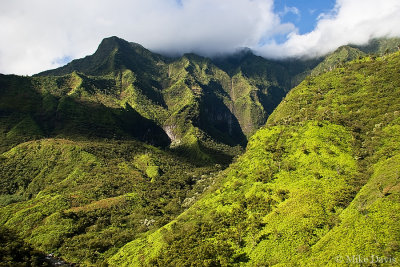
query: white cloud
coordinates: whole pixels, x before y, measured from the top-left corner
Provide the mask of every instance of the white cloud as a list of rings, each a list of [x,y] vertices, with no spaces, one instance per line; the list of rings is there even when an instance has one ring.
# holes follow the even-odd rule
[[[301,35],[294,31],[288,35],[288,40],[283,44],[277,44],[273,42],[262,47],[252,47],[261,55],[268,57],[280,58],[291,56],[297,57],[306,55],[309,56],[318,56],[323,55],[334,50],[339,46],[351,43],[354,44],[364,44],[373,38],[386,37],[396,37],[400,36],[400,2],[397,0],[385,0],[381,1],[371,0],[337,0],[334,10],[328,14],[321,14],[316,27],[312,32]]]
[[[400,35],[400,4],[398,0],[337,0],[336,12],[321,17],[314,31],[300,36],[293,24],[280,22],[280,14],[273,13],[273,0],[110,0],[70,0],[66,1],[56,0],[0,0],[1,5],[0,14],[0,73],[30,74],[59,66],[65,58],[79,58],[93,53],[103,38],[115,35],[130,41],[137,42],[154,51],[169,53],[195,52],[209,56],[215,54],[233,52],[236,48],[246,46],[254,49],[264,56],[273,57],[300,56],[306,54],[320,55],[348,42],[362,43],[373,37]],[[273,43],[273,37],[285,35],[289,37],[287,42],[278,45]],[[286,12],[299,13],[297,9],[287,8]]]
[[[312,15],[318,10],[316,9],[309,9],[308,11],[310,15]]]
[[[64,57],[78,58],[93,53],[102,38],[115,35],[130,41],[137,42],[152,50],[167,53],[196,52],[205,55],[209,55],[234,51],[237,47],[250,46],[255,44],[265,36],[270,36],[279,31],[291,32],[295,26],[288,24],[281,24],[278,15],[273,13],[273,0],[133,0],[87,0],[83,1],[75,0],[62,1],[50,0],[15,0],[11,1],[1,0],[0,21],[0,35],[2,39],[0,43],[0,72],[9,73],[30,74],[58,66]]]
[[[281,17],[282,17],[289,13],[292,13],[296,15],[300,16],[300,12],[298,8],[296,7],[289,7],[285,5],[283,11],[278,13]]]

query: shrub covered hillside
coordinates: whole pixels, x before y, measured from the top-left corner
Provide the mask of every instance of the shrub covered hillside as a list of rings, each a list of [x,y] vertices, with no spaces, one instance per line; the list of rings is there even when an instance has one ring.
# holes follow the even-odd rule
[[[322,75],[308,78],[291,91],[270,117],[266,125],[251,138],[245,153],[219,176],[220,182],[204,197],[175,220],[151,234],[138,238],[121,248],[108,262],[113,266],[292,266],[340,266],[360,263],[359,258],[368,258],[366,265],[397,264],[400,258],[400,52],[374,59],[367,57],[346,64]]]
[[[23,143],[0,155],[0,225],[16,233],[35,249],[60,256],[70,262],[80,263],[84,266],[98,265],[117,252],[120,247],[144,233],[159,228],[173,219],[184,210],[192,205],[212,182],[218,167],[211,166],[197,167],[183,158],[136,141],[104,141],[99,140],[77,141],[62,139],[44,139]],[[4,245],[13,246],[6,240]]]
[[[354,45],[348,45],[342,46],[337,49],[333,52],[324,57],[322,61],[311,71],[311,75],[315,76],[340,66],[346,62],[364,57],[368,54],[374,56],[379,56],[394,52],[398,50],[398,46],[400,42],[400,38],[380,38],[371,40],[368,44],[360,46]]]

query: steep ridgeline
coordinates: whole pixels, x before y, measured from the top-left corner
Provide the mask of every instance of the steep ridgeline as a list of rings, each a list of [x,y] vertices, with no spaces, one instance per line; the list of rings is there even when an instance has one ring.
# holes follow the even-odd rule
[[[244,50],[232,56],[215,59],[215,63],[210,59],[191,54],[172,59],[155,54],[135,43],[130,43],[116,37],[112,37],[103,40],[98,49],[93,55],[74,61],[63,67],[38,74],[36,78],[38,83],[44,83],[42,88],[48,88],[47,83],[53,83],[52,92],[60,91],[60,95],[66,95],[76,100],[100,103],[109,108],[119,108],[128,106],[134,111],[163,129],[170,139],[172,147],[183,152],[188,152],[200,159],[206,160],[218,153],[232,155],[238,152],[233,147],[246,144],[248,138],[260,127],[265,124],[267,118],[290,89],[299,82],[306,72],[312,69],[319,61],[294,61],[282,62],[270,61],[254,55],[249,51]]]
[[[70,75],[56,78],[50,77],[22,77],[11,75],[0,75],[0,152],[3,152],[22,142],[48,137],[80,139],[111,139],[128,140],[135,139],[159,146],[167,146],[170,142],[162,128],[152,121],[143,117],[127,104],[124,108],[112,102],[105,105],[101,102],[112,101],[96,91],[92,84],[100,84],[106,88],[111,84],[105,79],[90,78],[74,73]],[[83,97],[75,97],[79,94]]]
[[[367,55],[382,56],[389,53],[392,53],[399,50],[400,42],[400,38],[380,38],[371,40],[368,44],[360,46],[354,45],[348,45],[342,46],[337,49],[333,52],[325,56],[321,62],[312,70],[311,75],[315,76],[320,74],[324,72],[330,71],[335,68],[340,66],[349,61],[364,57]]]
[[[203,198],[173,221],[155,232],[134,240],[125,246],[109,260],[111,266],[305,266],[344,266],[360,263],[359,259],[367,259],[366,265],[373,265],[385,262],[389,264],[397,263],[400,258],[400,172],[400,52],[380,57],[366,57],[343,65],[321,75],[307,78],[297,87],[292,90],[269,118],[266,126],[251,137],[245,153],[219,176],[219,182]]]

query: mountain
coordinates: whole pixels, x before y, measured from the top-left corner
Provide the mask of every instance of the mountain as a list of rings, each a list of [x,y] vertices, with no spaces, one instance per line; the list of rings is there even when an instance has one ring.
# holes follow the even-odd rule
[[[251,51],[245,50],[234,55],[213,60],[192,54],[186,54],[179,58],[167,58],[153,53],[135,43],[130,43],[116,37],[111,37],[103,40],[98,49],[92,56],[76,60],[61,68],[40,73],[35,77],[60,77],[55,79],[72,79],[71,75],[79,76],[85,80],[67,93],[81,99],[88,99],[97,102],[99,98],[103,105],[111,107],[128,104],[142,116],[157,124],[169,135],[174,148],[189,151],[202,159],[208,158],[211,151],[220,150],[221,145],[228,151],[234,146],[246,144],[247,138],[266,122],[268,116],[292,87],[298,83],[296,77],[315,66],[316,62],[298,62],[291,64],[286,62],[270,61],[254,55]]]
[[[336,266],[357,264],[357,257],[368,258],[368,265],[383,261],[394,265],[399,257],[400,227],[399,221],[400,179],[398,170],[400,165],[400,120],[399,87],[400,52],[382,57],[364,57],[318,76],[310,76],[290,92],[269,118],[267,124],[251,137],[245,153],[218,176],[216,185],[200,200],[176,219],[158,230],[136,239],[123,247],[109,261],[110,266],[182,266],[189,264],[196,266],[296,266]]]
[[[92,55],[82,59],[74,60],[70,63],[60,68],[43,72],[37,75],[43,76],[54,75],[60,76],[75,72],[73,71],[84,73],[88,75],[97,76],[105,75],[117,71],[128,69],[134,72],[138,75],[144,75],[153,74],[154,76],[161,75],[160,68],[155,67],[158,65],[163,65],[166,58],[153,53],[136,43],[131,43],[114,36],[103,40],[102,40],[96,52]]]
[[[332,264],[333,255],[381,255],[389,258],[398,256],[398,174],[398,87],[399,53],[369,57],[357,47],[343,47],[325,59],[272,61],[255,55],[246,48],[232,55],[210,59],[191,54],[170,58],[153,53],[141,46],[115,37],[103,39],[94,55],[73,61],[65,66],[29,77],[0,74],[0,218],[1,260],[8,264],[45,265],[54,263],[59,257],[82,266],[127,265],[137,266],[232,265],[307,265],[309,258],[318,264]],[[317,65],[327,63],[319,72],[309,76]],[[335,64],[335,56],[341,57],[341,64]]]

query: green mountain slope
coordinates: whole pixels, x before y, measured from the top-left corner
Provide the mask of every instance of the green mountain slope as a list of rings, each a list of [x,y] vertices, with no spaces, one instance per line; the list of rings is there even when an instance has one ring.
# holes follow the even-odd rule
[[[400,38],[381,38],[377,39],[372,39],[368,44],[360,46],[354,45],[348,45],[342,46],[337,49],[333,52],[325,56],[321,62],[312,70],[311,75],[315,75],[314,76],[333,69],[342,65],[347,62],[366,56],[367,54],[371,55],[372,54],[376,56],[378,55],[380,56],[397,51],[400,44]]]
[[[219,181],[210,192],[175,220],[151,234],[146,235],[127,244],[109,260],[110,266],[182,266],[186,265],[203,266],[273,266],[337,266],[357,264],[357,257],[368,258],[366,265],[380,264],[378,262],[398,263],[400,235],[399,211],[400,189],[399,163],[400,91],[400,54],[396,53],[380,58],[363,58],[315,77],[309,77],[297,87],[291,91],[269,118],[267,125],[252,136],[244,154],[219,176]]]
[[[43,139],[23,143],[2,154],[0,158],[1,169],[0,224],[15,231],[36,249],[61,255],[70,262],[76,262],[86,265],[96,265],[117,252],[119,248],[142,233],[156,229],[167,223],[196,201],[201,194],[212,182],[218,166],[197,167],[183,158],[136,141],[104,141],[98,140],[74,141],[63,139]]]
[[[347,62],[366,56],[366,53],[356,48],[346,45],[348,46],[342,46],[332,53],[326,56],[322,62],[320,63],[312,70],[311,75],[315,76],[331,70]]]
[[[105,99],[102,104],[101,94],[97,92],[97,88],[81,86],[91,78],[73,73],[71,75],[59,77],[34,78],[30,77],[21,77],[10,75],[0,75],[0,143],[2,152],[21,142],[46,137],[92,138],[136,139],[161,146],[167,146],[170,140],[161,127],[150,120],[143,117],[127,104],[123,106],[116,104],[107,104]],[[94,82],[106,82],[101,79]],[[88,93],[87,90],[94,90]]]
[[[265,124],[267,118],[290,89],[299,82],[299,76],[316,65],[314,61],[290,63],[270,61],[245,51],[240,54],[212,60],[191,54],[187,54],[175,59],[166,58],[151,52],[137,44],[127,42],[116,37],[111,37],[103,40],[98,49],[92,56],[76,60],[63,67],[38,74],[37,79],[66,79],[67,83],[57,82],[58,86],[70,87],[68,94],[79,100],[83,99],[99,102],[110,108],[128,104],[142,116],[154,122],[168,134],[172,142],[172,147],[195,154],[200,159],[207,160],[210,156],[210,151],[233,151],[230,147],[246,144],[248,138],[260,127]]]
[[[400,38],[392,37],[394,38],[378,38],[371,40],[368,44],[364,45],[358,46],[353,45],[353,47],[357,48],[364,52],[365,53],[373,54],[382,55],[395,52],[399,50],[400,40]]]

